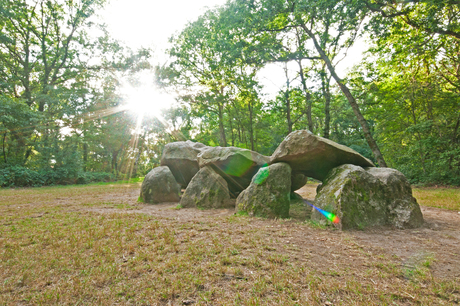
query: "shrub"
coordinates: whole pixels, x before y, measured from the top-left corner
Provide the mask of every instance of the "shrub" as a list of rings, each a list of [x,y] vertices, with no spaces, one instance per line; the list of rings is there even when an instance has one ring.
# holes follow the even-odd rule
[[[29,169],[21,166],[11,166],[0,169],[0,187],[34,187],[50,185],[55,185],[80,184],[84,184],[96,182],[107,182],[116,180],[116,176],[110,173],[88,172],[78,172],[76,173],[63,167],[55,169],[51,168],[36,170]]]

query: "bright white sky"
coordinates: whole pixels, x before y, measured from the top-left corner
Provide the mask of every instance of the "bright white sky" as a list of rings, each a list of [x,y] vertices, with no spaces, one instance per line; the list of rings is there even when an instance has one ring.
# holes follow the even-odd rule
[[[108,26],[113,37],[125,42],[132,48],[147,47],[164,48],[169,37],[176,32],[181,30],[189,21],[193,21],[206,11],[207,7],[212,8],[216,6],[225,4],[226,0],[124,0],[111,0],[102,14],[103,19]]]
[[[106,23],[113,38],[121,41],[134,50],[144,47],[154,49],[154,65],[165,60],[164,51],[168,46],[168,39],[174,34],[183,29],[188,22],[195,20],[209,8],[224,4],[227,0],[111,0],[100,14],[102,22]],[[141,84],[135,88],[128,84],[124,85],[120,92],[126,96],[132,109],[141,116],[150,113],[158,116],[161,109],[170,107],[175,101],[172,96],[160,92],[153,86],[153,74],[144,72],[140,77]]]
[[[104,11],[100,13],[103,22],[107,24],[110,32],[114,38],[124,42],[134,50],[141,47],[152,48],[154,52],[155,60],[161,62],[165,61],[164,51],[168,46],[168,39],[175,33],[180,32],[188,22],[195,20],[209,8],[224,4],[227,0],[115,0],[111,0]],[[141,78],[141,86],[134,88],[127,84],[122,88],[122,92],[140,113],[151,112],[158,114],[160,109],[170,106],[174,101],[173,97],[158,92],[153,85],[153,78],[151,74],[144,74]],[[265,88],[264,92],[268,97],[273,98],[279,89],[284,85],[286,81],[282,65],[272,65],[263,70],[260,80]],[[343,75],[343,71],[361,58],[360,48],[349,51],[349,55],[339,68],[339,75]],[[298,69],[294,65],[292,69]]]

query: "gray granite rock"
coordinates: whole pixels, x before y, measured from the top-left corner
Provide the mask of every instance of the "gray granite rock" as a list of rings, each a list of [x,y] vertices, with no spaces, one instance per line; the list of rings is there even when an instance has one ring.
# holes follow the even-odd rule
[[[180,198],[180,185],[178,184],[169,168],[165,166],[160,166],[150,171],[145,177],[141,187],[141,191],[140,196],[144,203],[149,203],[175,202],[179,202]]]
[[[289,165],[285,163],[277,163],[275,164],[261,168],[254,176],[248,188],[241,192],[236,201],[236,210],[242,212],[247,212],[249,215],[268,218],[289,218],[291,179],[291,169]]]
[[[408,228],[419,227],[424,223],[420,208],[412,194],[410,185],[406,178],[397,170],[385,168],[364,168],[354,165],[346,164],[333,169],[318,188],[315,200],[315,205],[320,208],[336,215],[340,218],[339,226],[343,229],[362,229],[373,226],[390,225],[400,228]],[[324,224],[329,222],[319,211],[313,210],[312,219]]]
[[[227,182],[209,166],[205,166],[193,177],[183,195],[180,202],[181,206],[185,208],[190,207],[195,207],[204,209],[217,208],[234,208],[234,202],[230,198]]]
[[[293,175],[300,173],[307,177],[311,177],[322,181],[332,169],[344,164],[351,164],[364,167],[371,167],[375,166],[372,162],[355,151],[345,146],[336,143],[328,139],[317,136],[306,130],[299,130],[291,133],[287,136],[271,156],[270,160],[270,164],[281,162],[286,162],[291,166]]]
[[[199,170],[200,168],[197,161],[197,155],[204,149],[209,147],[199,143],[188,140],[184,141],[170,143],[165,146],[161,160],[161,165],[169,167],[175,178],[182,188],[186,188],[193,177]]]
[[[269,158],[251,150],[233,147],[209,147],[201,151],[201,152],[198,156],[198,163],[200,167],[209,166],[227,181],[231,196],[235,197],[242,191],[248,187],[254,174],[263,166],[268,164]]]

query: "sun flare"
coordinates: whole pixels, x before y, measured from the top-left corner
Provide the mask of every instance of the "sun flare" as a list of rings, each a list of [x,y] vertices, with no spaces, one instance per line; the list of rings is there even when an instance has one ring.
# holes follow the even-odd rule
[[[133,87],[125,87],[123,91],[126,98],[126,102],[125,106],[127,110],[131,111],[139,116],[159,116],[162,110],[170,106],[154,87],[143,86],[137,87]]]

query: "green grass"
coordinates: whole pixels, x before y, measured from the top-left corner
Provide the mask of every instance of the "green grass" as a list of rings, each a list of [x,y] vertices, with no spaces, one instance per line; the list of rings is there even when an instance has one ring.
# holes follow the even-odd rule
[[[195,301],[194,305],[352,305],[397,305],[401,304],[450,305],[459,302],[456,293],[460,291],[459,282],[448,279],[434,279],[430,272],[433,257],[427,257],[413,268],[398,265],[395,259],[365,245],[360,246],[346,233],[286,220],[266,220],[240,215],[183,220],[153,217],[145,214],[122,213],[143,204],[136,202],[140,184],[125,184],[119,184],[13,189],[0,189],[0,305],[111,305],[115,304],[156,305],[180,305],[185,301]],[[87,209],[113,207],[112,213],[97,213]]]
[[[429,187],[425,188],[413,188],[413,194],[416,199],[420,205],[460,211],[460,188],[442,188]]]
[[[89,184],[86,186],[91,185],[97,185],[101,186],[112,185],[123,184],[142,183],[144,179],[144,177],[140,177],[136,178],[131,178],[127,180],[121,180],[113,182],[101,182]],[[72,186],[77,186],[75,185],[69,185]]]

